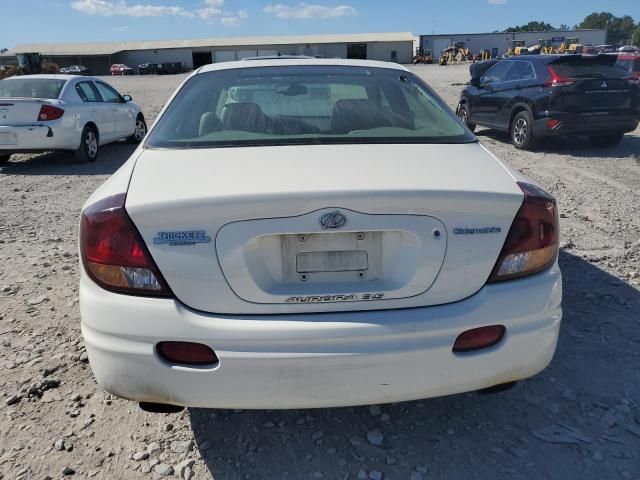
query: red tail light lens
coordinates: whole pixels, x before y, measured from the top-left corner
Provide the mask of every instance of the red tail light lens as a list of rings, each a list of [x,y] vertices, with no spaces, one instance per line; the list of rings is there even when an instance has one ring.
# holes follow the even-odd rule
[[[87,274],[100,286],[110,291],[142,295],[171,296],[171,292],[152,259],[141,237],[124,208],[125,194],[118,194],[104,199],[88,207],[82,212],[80,234],[80,246],[83,263]]]
[[[60,108],[50,105],[42,105],[38,117],[38,121],[44,121],[55,120],[61,118],[64,114],[64,110]]]
[[[504,336],[506,330],[504,326],[500,325],[492,325],[468,330],[460,334],[456,339],[452,351],[458,353],[467,352],[490,347],[500,342]]]
[[[559,245],[559,221],[556,201],[553,197],[538,187],[529,184],[517,182],[524,194],[524,200],[511,226],[501,253],[488,282],[502,281],[533,274],[549,268],[556,261]]]
[[[198,343],[175,341],[168,341],[157,343],[156,348],[161,357],[170,363],[190,365],[212,365],[218,363],[218,358],[212,349],[206,345]]]
[[[547,68],[551,76],[544,82],[543,86],[548,87],[559,87],[572,85],[576,80],[573,78],[562,76],[557,74],[554,69],[549,65]]]

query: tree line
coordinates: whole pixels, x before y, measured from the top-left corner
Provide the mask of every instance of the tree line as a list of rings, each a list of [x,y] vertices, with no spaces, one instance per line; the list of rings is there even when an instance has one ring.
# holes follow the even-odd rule
[[[543,21],[532,21],[524,25],[509,27],[502,32],[523,32],[556,30],[569,31],[577,29],[605,29],[607,33],[606,40],[606,44],[619,45],[631,44],[640,46],[640,21],[636,24],[633,18],[628,15],[618,17],[608,12],[593,12],[585,17],[582,22],[572,27],[563,23],[557,27]]]

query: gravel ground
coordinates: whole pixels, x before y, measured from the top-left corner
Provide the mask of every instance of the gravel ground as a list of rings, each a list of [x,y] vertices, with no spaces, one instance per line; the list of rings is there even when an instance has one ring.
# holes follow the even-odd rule
[[[80,334],[77,292],[79,266],[76,242],[79,210],[88,195],[126,160],[134,148],[124,143],[104,147],[96,164],[76,164],[70,154],[18,155],[0,171],[0,479],[51,479],[64,478],[127,479],[171,477],[205,479],[486,479],[640,479],[640,213],[640,129],[626,136],[620,147],[596,150],[584,139],[556,141],[533,152],[519,152],[509,145],[505,135],[481,129],[477,136],[492,152],[541,183],[558,198],[561,212],[562,240],[561,263],[565,280],[564,320],[557,353],[549,369],[511,390],[497,395],[464,394],[415,402],[355,408],[284,411],[223,411],[192,409],[173,415],[145,414],[133,403],[109,397],[93,380]],[[122,93],[130,93],[142,105],[148,119],[152,119],[184,76],[108,78]],[[466,66],[423,66],[414,68],[454,107],[462,85],[468,78]]]

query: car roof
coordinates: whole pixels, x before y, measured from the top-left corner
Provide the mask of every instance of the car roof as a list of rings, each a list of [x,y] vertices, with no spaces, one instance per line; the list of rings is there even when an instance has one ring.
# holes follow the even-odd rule
[[[86,79],[91,77],[77,75],[55,74],[34,74],[32,75],[20,75],[7,78],[6,80],[25,78],[36,79],[49,79],[68,80],[76,78]]]
[[[406,68],[396,63],[368,60],[336,59],[327,59],[305,58],[296,57],[292,58],[279,57],[265,60],[244,60],[218,63],[204,66],[195,72],[195,75],[209,72],[233,69],[258,68],[281,66],[344,66],[376,68],[382,68],[408,72]]]

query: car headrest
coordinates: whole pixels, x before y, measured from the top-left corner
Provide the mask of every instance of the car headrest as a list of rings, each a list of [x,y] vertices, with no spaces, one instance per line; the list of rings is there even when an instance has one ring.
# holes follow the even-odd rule
[[[389,119],[385,116],[383,111],[373,102],[367,99],[343,99],[336,102],[333,109],[331,123],[332,129],[335,134],[343,134],[358,130],[364,130],[382,127],[391,125]]]
[[[201,115],[199,126],[199,136],[204,136],[219,130],[221,122],[215,112],[206,112]]]
[[[222,130],[235,130],[259,133],[266,133],[269,129],[269,119],[258,104],[246,102],[226,104],[223,108],[221,114],[221,126]]]

